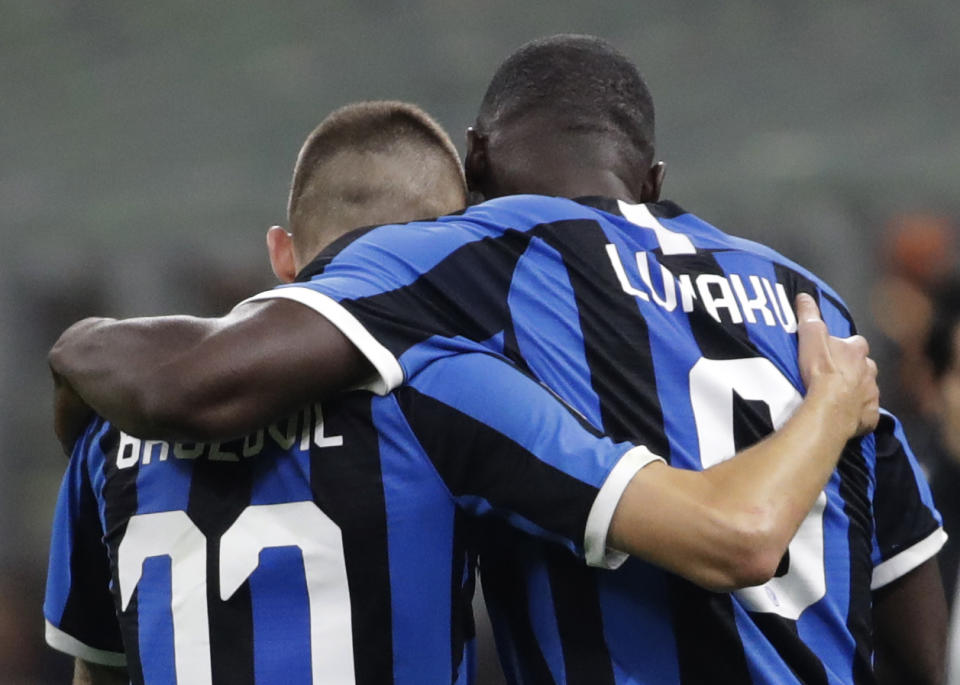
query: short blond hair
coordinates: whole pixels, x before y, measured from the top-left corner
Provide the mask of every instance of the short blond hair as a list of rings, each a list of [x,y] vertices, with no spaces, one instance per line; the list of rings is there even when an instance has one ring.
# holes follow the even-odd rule
[[[294,172],[288,206],[288,216],[297,254],[306,261],[327,244],[353,228],[386,223],[396,223],[440,216],[462,208],[466,202],[466,188],[460,158],[451,139],[433,118],[414,104],[395,101],[373,101],[351,104],[332,112],[308,137],[300,151]]]

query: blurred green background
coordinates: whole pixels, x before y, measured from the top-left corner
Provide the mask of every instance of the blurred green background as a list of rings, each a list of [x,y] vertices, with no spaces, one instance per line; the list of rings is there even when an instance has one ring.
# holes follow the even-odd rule
[[[825,276],[848,300],[870,334],[871,293],[884,265],[880,251],[886,224],[899,214],[921,212],[949,218],[960,214],[960,41],[960,10],[955,2],[920,0],[909,4],[852,0],[829,3],[667,0],[596,2],[331,1],[159,2],[0,0],[0,204],[2,208],[0,378],[3,389],[0,440],[0,683],[64,682],[66,662],[43,648],[40,606],[53,501],[65,461],[51,434],[45,351],[63,328],[81,316],[174,313],[219,314],[241,298],[273,283],[262,247],[265,228],[283,222],[289,176],[300,142],[329,110],[354,100],[393,98],[418,102],[448,127],[458,145],[498,61],[527,39],[561,31],[602,35],[635,60],[649,82],[657,106],[659,154],[669,164],[665,195],[730,232],[763,240]]]

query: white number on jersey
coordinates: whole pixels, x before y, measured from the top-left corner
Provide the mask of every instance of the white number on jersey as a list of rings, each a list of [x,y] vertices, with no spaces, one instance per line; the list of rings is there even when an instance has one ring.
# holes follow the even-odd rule
[[[733,432],[733,392],[745,399],[762,401],[769,407],[774,429],[780,428],[802,401],[802,397],[770,360],[758,357],[732,360],[700,359],[690,371],[690,395],[698,436],[701,465],[707,468],[732,457],[736,451]],[[825,596],[826,586],[824,562],[823,520],[827,495],[822,491],[789,546],[789,566],[786,574],[772,579],[763,585],[742,589],[734,594],[751,611],[776,614],[795,621],[806,608]]]
[[[221,537],[219,562],[221,599],[228,600],[258,567],[260,551],[274,547],[295,546],[301,551],[309,603],[312,682],[316,685],[322,682],[354,683],[354,670],[350,602],[341,532],[338,526],[310,501],[247,507]],[[173,619],[175,672],[178,684],[212,685],[209,630],[207,610],[206,538],[183,510],[132,516],[118,548],[118,574],[122,609],[126,609],[141,578],[143,563],[147,558],[167,556],[171,561],[171,607]]]

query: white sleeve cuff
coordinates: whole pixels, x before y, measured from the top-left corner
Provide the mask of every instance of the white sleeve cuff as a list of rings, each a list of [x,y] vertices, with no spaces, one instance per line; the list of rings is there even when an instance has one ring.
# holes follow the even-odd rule
[[[876,590],[901,577],[914,569],[938,553],[941,548],[947,540],[947,535],[943,528],[938,528],[927,537],[879,564],[873,570],[871,585],[871,590]]]
[[[389,350],[376,340],[358,320],[346,309],[332,298],[317,291],[303,286],[295,286],[269,290],[250,297],[237,305],[238,306],[251,302],[272,299],[289,299],[300,303],[314,310],[326,319],[343,333],[359,350],[366,357],[377,372],[377,376],[357,389],[369,390],[379,395],[386,395],[401,384],[403,380],[403,371],[398,361]]]
[[[117,667],[123,667],[127,665],[126,654],[93,648],[81,642],[58,628],[46,620],[45,635],[46,642],[49,646],[59,651],[94,664]]]
[[[639,446],[631,449],[624,454],[608,475],[597,495],[589,513],[586,526],[584,546],[587,565],[616,570],[630,555],[608,548],[606,542],[612,517],[626,487],[639,470],[654,461],[665,461],[660,457],[655,455],[645,447]]]

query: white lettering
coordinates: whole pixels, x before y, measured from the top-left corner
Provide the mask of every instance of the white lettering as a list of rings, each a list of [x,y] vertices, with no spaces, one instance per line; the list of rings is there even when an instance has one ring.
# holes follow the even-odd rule
[[[663,265],[658,262],[656,262],[660,267],[664,293],[662,298],[654,287],[652,282],[648,260],[648,255],[644,252],[636,252],[636,262],[642,280],[650,292],[654,301],[668,312],[672,312],[675,308],[677,303],[676,292],[676,284],[673,274]]]
[[[205,443],[190,443],[174,442],[174,456],[178,459],[185,459],[190,460],[198,458],[205,448]],[[194,446],[189,448],[185,445],[193,445]]]
[[[796,320],[788,299],[784,288],[780,283],[776,283],[776,294],[774,290],[774,286],[767,278],[762,279],[763,285],[771,305],[775,312],[781,326],[787,333],[792,333],[796,331]]]
[[[762,315],[765,324],[769,326],[775,325],[774,317],[767,306],[767,299],[763,292],[759,277],[755,275],[749,276],[749,281],[754,293],[753,299],[748,295],[740,276],[736,274],[731,274],[730,281],[740,303],[744,316],[749,323],[756,323],[757,319],[754,312],[759,311]]]
[[[668,312],[674,311],[679,300],[683,313],[693,312],[695,300],[701,300],[705,309],[716,322],[722,322],[721,309],[727,309],[731,323],[740,324],[745,320],[751,324],[763,323],[768,326],[780,325],[786,333],[795,333],[797,326],[796,317],[783,284],[755,275],[683,274],[675,275],[647,251],[639,251],[634,254],[641,287],[632,283],[616,246],[609,242],[605,247],[609,260],[623,292],[647,302],[653,302]],[[661,285],[655,285],[651,262],[659,266]],[[322,417],[317,420],[322,424]]]
[[[143,453],[142,464],[149,464],[152,457],[154,447],[159,445],[158,461],[167,461],[169,450],[169,442],[158,440],[145,440],[143,443]]]
[[[300,439],[300,450],[303,451],[309,449],[310,440],[311,411],[309,406],[302,409],[302,419],[303,417]],[[317,404],[318,414],[320,410],[319,406]]]
[[[793,309],[783,285],[778,282],[775,286],[778,297],[784,316],[781,320],[781,324],[787,333],[794,333],[797,329],[797,323]]]
[[[235,453],[221,449],[221,442],[217,441],[210,444],[210,449],[208,459],[212,461],[228,461],[235,462],[240,460]]]
[[[681,296],[681,303],[683,311],[687,313],[692,312],[694,307],[693,302],[697,297],[695,289],[692,282],[691,275],[683,274],[678,278]]]
[[[260,429],[254,433],[247,436],[243,439],[242,453],[243,457],[247,458],[259,454],[262,450],[264,442],[264,430]]]
[[[296,443],[302,451],[309,450],[311,443],[321,448],[339,447],[344,444],[344,435],[326,435],[322,406],[315,404],[305,408],[299,413],[283,421],[249,434],[242,439],[232,440],[228,442],[216,441],[209,443],[175,442],[172,447],[173,455],[178,459],[192,460],[205,456],[209,461],[228,462],[239,462],[241,454],[246,459],[258,455],[263,451],[266,433],[284,450],[291,450]],[[171,443],[159,440],[142,440],[120,431],[116,462],[119,469],[129,468],[139,463],[147,465],[154,461],[167,461],[171,448]]]
[[[116,464],[118,469],[125,469],[134,466],[138,461],[140,456],[141,440],[121,431],[119,444],[117,452],[117,459]]]
[[[314,432],[314,442],[319,448],[334,447],[338,447],[343,445],[343,435],[327,436],[324,435],[324,423],[323,419],[322,408],[320,404],[314,404],[317,417]]]
[[[279,426],[279,422],[271,424],[267,430],[268,434],[285,450],[289,450],[297,440],[297,416],[295,415],[286,420],[285,432],[281,432]]]
[[[611,244],[607,244],[606,249],[609,259],[623,291],[628,294],[639,298],[645,301],[650,301],[648,294],[634,287],[629,281],[615,245]]]
[[[723,276],[712,274],[699,274],[696,279],[698,290],[707,312],[719,323],[721,322],[719,310],[723,307],[727,309],[733,323],[737,324],[742,323],[743,319],[728,280]],[[719,290],[719,296],[714,297],[710,288],[714,284]]]

